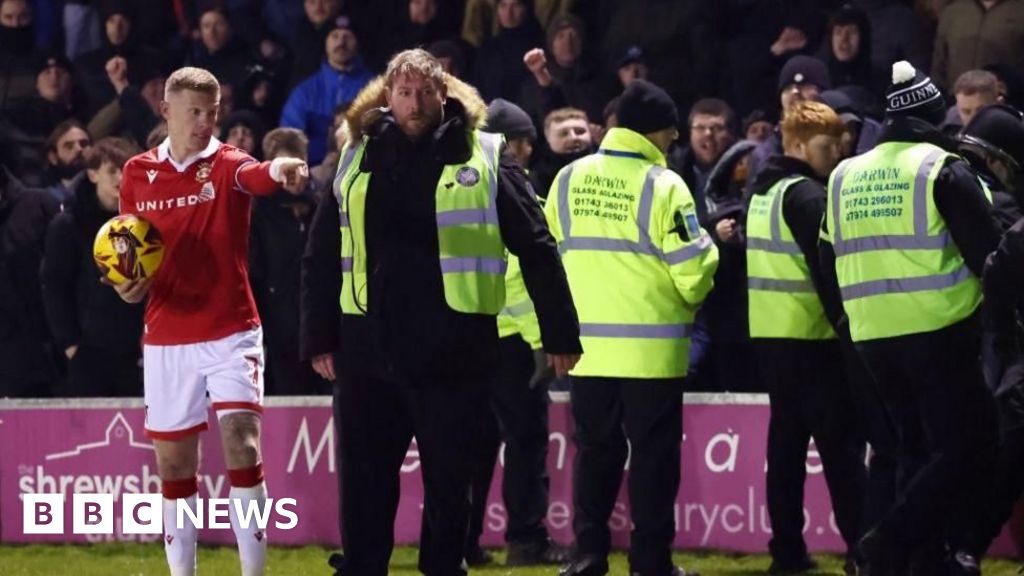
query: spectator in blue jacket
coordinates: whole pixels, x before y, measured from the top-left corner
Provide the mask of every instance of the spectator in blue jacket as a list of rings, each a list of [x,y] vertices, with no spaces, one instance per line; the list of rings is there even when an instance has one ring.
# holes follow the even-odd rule
[[[299,128],[309,137],[309,162],[314,165],[320,162],[325,155],[334,111],[339,105],[351,102],[372,77],[372,73],[365,65],[360,55],[358,41],[351,27],[349,17],[339,15],[325,42],[325,59],[318,72],[300,83],[289,96],[282,112],[281,127]]]

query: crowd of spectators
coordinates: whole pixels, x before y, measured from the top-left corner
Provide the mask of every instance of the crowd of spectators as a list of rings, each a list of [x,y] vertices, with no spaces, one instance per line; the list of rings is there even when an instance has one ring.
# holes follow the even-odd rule
[[[1017,104],[1024,99],[1024,0],[758,0],[171,0],[0,0],[0,397],[139,395],[141,313],[101,285],[90,261],[91,234],[113,213],[121,165],[132,153],[158,145],[166,135],[160,112],[165,77],[178,66],[189,65],[210,69],[222,83],[219,138],[263,160],[284,154],[308,158],[314,178],[303,195],[280,193],[254,202],[250,276],[266,331],[269,394],[309,394],[327,391],[297,351],[299,263],[309,223],[319,197],[328,191],[345,134],[339,128],[347,106],[397,51],[422,45],[441,60],[448,72],[474,85],[487,102],[500,98],[518,105],[533,123],[522,133],[537,135],[528,171],[535,188],[543,197],[560,167],[595,150],[605,130],[616,123],[616,95],[639,77],[663,86],[689,115],[667,163],[683,176],[697,202],[699,216],[722,252],[714,289],[698,318],[689,388],[693,390],[759,391],[747,330],[744,234],[745,195],[765,159],[781,151],[776,125],[789,103],[817,99],[836,109],[848,126],[843,148],[847,156],[870,149],[878,135],[889,68],[895,60],[908,60],[946,91],[950,106],[944,129],[955,134],[980,108],[998,102]]]

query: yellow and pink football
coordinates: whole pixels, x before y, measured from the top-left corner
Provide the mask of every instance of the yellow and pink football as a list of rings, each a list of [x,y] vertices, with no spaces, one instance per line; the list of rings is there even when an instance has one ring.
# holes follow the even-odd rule
[[[127,281],[153,277],[159,268],[164,256],[164,245],[158,230],[142,217],[127,214],[117,216],[107,221],[100,229],[95,238],[93,249],[93,257],[102,275],[114,284],[121,284]]]

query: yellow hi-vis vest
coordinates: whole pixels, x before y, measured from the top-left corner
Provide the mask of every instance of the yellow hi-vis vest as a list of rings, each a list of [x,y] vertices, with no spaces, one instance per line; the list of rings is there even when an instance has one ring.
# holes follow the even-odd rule
[[[496,315],[504,307],[505,295],[506,250],[500,234],[496,202],[498,179],[499,154],[503,138],[499,135],[475,131],[468,135],[473,156],[464,164],[445,165],[435,191],[439,249],[439,260],[446,302],[456,312]],[[342,274],[341,308],[344,314],[364,315],[367,309],[366,294],[367,283],[365,229],[365,208],[371,174],[359,170],[366,143],[365,138],[344,147],[333,186],[340,210]]]
[[[506,304],[497,317],[499,337],[504,338],[518,334],[534,350],[542,348],[541,334],[533,302],[530,298],[526,288],[518,258],[510,253],[508,259],[508,268],[505,279]]]
[[[853,341],[862,341],[935,331],[953,324],[971,315],[981,303],[981,285],[967,266],[934,202],[934,183],[946,160],[952,155],[932,144],[887,142],[864,154],[845,161],[836,168],[830,178],[826,227],[836,255],[836,270]]]
[[[837,337],[826,317],[803,254],[783,216],[783,206],[786,192],[793,186],[807,178],[800,176],[781,179],[765,193],[752,195],[747,218],[747,263],[750,338],[776,338],[806,340],[825,340]]]
[[[622,128],[612,128],[605,137],[598,152],[577,161],[562,169],[555,179],[545,207],[546,218],[560,250],[579,317],[584,355],[571,374],[577,376],[645,378],[676,378],[687,374],[691,330],[695,312],[710,290],[718,260],[717,248],[698,224],[693,199],[681,177],[666,168],[664,155],[641,134]]]
[[[500,339],[518,334],[534,350],[542,349],[542,342],[540,329],[533,302],[530,297],[526,288],[518,258],[512,254],[508,254],[508,267],[505,278],[506,301],[505,306],[497,316],[497,324]],[[530,186],[531,196],[543,207],[543,200],[538,197]]]

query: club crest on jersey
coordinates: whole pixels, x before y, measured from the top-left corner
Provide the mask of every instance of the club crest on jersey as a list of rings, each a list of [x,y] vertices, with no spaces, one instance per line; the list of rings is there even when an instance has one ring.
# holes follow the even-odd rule
[[[480,180],[480,175],[479,171],[472,167],[466,166],[459,169],[456,174],[456,181],[463,186],[468,187],[476,185]]]
[[[203,186],[198,197],[200,202],[205,202],[210,201],[214,199],[216,195],[214,187],[211,182],[206,182]]]
[[[209,178],[212,171],[211,164],[204,162],[198,166],[195,177],[198,182],[206,182]]]

